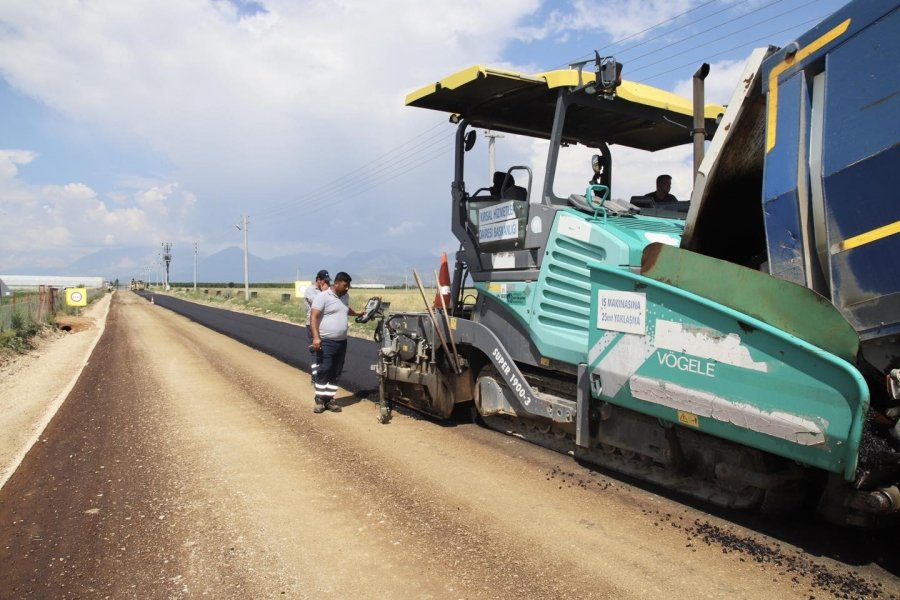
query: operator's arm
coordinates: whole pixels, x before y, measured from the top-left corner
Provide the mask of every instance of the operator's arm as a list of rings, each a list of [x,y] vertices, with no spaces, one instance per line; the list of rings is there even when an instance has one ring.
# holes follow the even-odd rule
[[[352,316],[353,317],[360,316],[364,314],[364,312],[359,312],[355,310],[350,306],[349,301],[349,296],[350,295],[346,296],[347,302],[347,311],[348,317]]]
[[[312,308],[310,314],[310,328],[312,336],[312,345],[315,350],[319,350],[321,347],[321,340],[319,334],[319,325],[323,311],[317,308]]]

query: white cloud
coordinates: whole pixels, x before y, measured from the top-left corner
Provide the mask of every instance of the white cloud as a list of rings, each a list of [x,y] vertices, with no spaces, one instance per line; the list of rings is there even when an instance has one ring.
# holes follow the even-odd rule
[[[0,178],[0,193],[4,234],[0,239],[1,268],[5,270],[29,267],[52,268],[66,266],[81,256],[103,246],[157,246],[160,240],[179,235],[179,220],[189,214],[196,201],[192,194],[183,192],[174,184],[159,184],[147,190],[136,190],[129,199],[120,198],[110,206],[88,185],[76,182],[59,185],[36,186],[27,184],[16,177]],[[16,151],[0,150],[0,157],[17,156]]]
[[[394,1],[296,2],[285,0],[265,1],[267,12],[241,17],[230,4],[203,0],[133,1],[101,0],[87,4],[51,2],[7,3],[2,12],[10,33],[0,36],[0,69],[13,85],[74,119],[94,123],[110,131],[141,138],[179,165],[224,177],[262,178],[274,171],[325,153],[339,156],[347,140],[385,131],[382,119],[402,111],[402,94],[443,73],[496,57],[505,40],[503,31],[521,14],[533,8],[537,2],[509,0],[488,3],[472,0],[451,3]]]
[[[187,248],[196,240],[207,253],[242,242],[232,226],[242,213],[251,215],[251,251],[267,257],[312,249],[339,254],[362,244],[375,248],[384,236],[404,237],[435,251],[453,249],[448,216],[451,160],[446,152],[422,169],[414,160],[392,174],[392,181],[373,185],[353,169],[382,154],[388,172],[399,143],[446,118],[446,114],[403,107],[404,94],[471,64],[511,66],[503,54],[511,40],[562,39],[571,34],[607,33],[617,40],[680,14],[697,0],[579,0],[551,5],[547,22],[520,26],[547,6],[539,0],[382,0],[258,0],[254,12],[244,3],[216,0],[97,0],[77,2],[0,0],[0,74],[18,93],[53,111],[55,126],[62,120],[89,140],[93,134],[160,159],[165,169],[117,168],[109,190],[76,175],[40,178],[57,186],[30,186],[23,165],[41,166],[36,156],[50,154],[42,148],[0,151],[0,190],[4,223],[9,219],[19,234],[50,243],[50,260],[61,264],[105,245],[145,244],[157,250],[163,239]],[[619,197],[650,191],[658,171],[674,175],[673,191],[682,198],[690,186],[683,156],[662,153],[635,155],[632,172],[629,151],[614,149],[614,194]],[[545,165],[532,157],[540,142],[501,140],[497,145],[511,164],[531,163],[538,179]],[[590,175],[590,150],[568,161],[559,180],[581,191]],[[719,83],[740,67],[725,63],[715,66],[707,84],[709,102],[719,101]],[[27,257],[0,239],[0,267],[8,260],[40,262],[37,249]],[[352,188],[328,195],[310,193],[332,182],[352,182]],[[417,160],[440,148],[416,151]]]
[[[422,227],[422,223],[415,221],[403,221],[387,229],[385,236],[389,238],[399,238]]]
[[[613,161],[613,197],[627,200],[632,196],[646,194],[654,190],[656,176],[667,173],[673,177],[672,192],[679,200],[689,200],[693,186],[693,150],[691,145],[684,145],[655,152],[649,152],[625,147],[611,146]],[[557,193],[575,191],[582,194],[592,174],[590,158],[595,151],[581,147],[562,149],[560,165],[555,181]],[[705,81],[705,102],[723,104],[730,100],[745,66],[745,60],[712,62],[710,72]],[[543,142],[533,142],[531,162],[538,172],[537,165],[543,165],[547,144]],[[693,92],[692,78],[677,83],[673,93],[690,98]]]
[[[681,200],[689,199],[693,184],[692,147],[687,145],[654,152],[649,152],[615,145],[610,147],[613,162],[612,197],[627,200],[632,196],[647,194],[655,189],[655,180],[658,175],[665,173],[673,176],[672,193]],[[561,149],[559,163],[554,180],[554,191],[557,196],[566,197],[571,194],[583,194],[592,177],[591,157],[597,151],[580,145]],[[532,200],[537,201],[543,189],[548,142],[515,136],[507,136],[508,139],[497,142],[503,145],[504,158],[502,162],[498,159],[498,168],[506,169],[510,164],[528,164],[532,169],[535,178],[532,184]],[[521,178],[517,175],[516,182],[525,185]]]
[[[123,145],[149,149],[172,166],[163,177],[137,173],[137,178],[178,182],[181,192],[140,184],[140,190],[99,190],[104,202],[116,207],[137,206],[150,231],[168,231],[163,222],[175,218],[171,196],[179,193],[182,210],[189,204],[186,189],[193,191],[193,221],[180,220],[177,229],[193,239],[209,239],[208,247],[235,243],[226,236],[232,220],[277,202],[289,204],[313,187],[345,175],[346,167],[370,160],[373,148],[390,147],[444,117],[432,112],[404,109],[403,95],[438,77],[476,63],[497,63],[504,45],[515,35],[515,22],[536,9],[540,0],[448,1],[387,0],[375,3],[361,0],[325,1],[264,0],[257,3],[262,9],[249,16],[229,2],[205,0],[94,0],[88,3],[0,0],[0,73],[12,87],[89,131],[92,126]],[[400,195],[400,181],[379,193],[392,198],[390,209],[398,215],[427,210],[415,199]],[[273,235],[257,237],[256,252],[283,250],[285,242]],[[267,222],[257,218],[257,233],[303,215],[301,209]],[[15,176],[15,162],[0,160],[0,169]],[[372,211],[385,210],[373,202],[365,207]],[[371,227],[372,218],[359,220]],[[347,201],[363,201],[357,194]]]
[[[615,42],[625,38],[639,40],[652,33],[645,30],[671,19],[684,12],[695,2],[691,0],[573,0],[568,7],[552,10],[544,25],[520,29],[519,35],[523,39],[539,39],[559,35],[566,35],[572,32],[604,32]]]
[[[0,149],[0,179],[12,179],[16,177],[18,173],[17,165],[25,165],[30,163],[37,157],[36,153],[25,150],[4,150]]]
[[[710,64],[710,71],[704,83],[705,90],[704,94],[706,103],[726,104],[730,101],[745,67],[747,58],[740,60],[724,60]],[[677,94],[691,99],[693,92],[693,82],[691,77],[678,83],[673,91]]]

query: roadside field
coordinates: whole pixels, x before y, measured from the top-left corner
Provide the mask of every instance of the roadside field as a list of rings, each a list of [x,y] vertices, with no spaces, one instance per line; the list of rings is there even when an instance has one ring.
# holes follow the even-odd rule
[[[216,305],[237,310],[243,310],[271,317],[276,316],[298,324],[305,324],[306,308],[302,298],[295,297],[293,288],[250,288],[251,298],[246,301],[243,287],[199,287],[195,294],[191,288],[173,288],[169,293],[183,299]],[[351,306],[357,310],[362,310],[370,297],[379,296],[386,302],[390,302],[389,312],[412,311],[425,311],[426,307],[417,288],[401,289],[380,289],[358,288],[350,290]],[[350,336],[371,339],[375,328],[375,321],[360,325],[351,319],[350,324]],[[426,287],[425,292],[429,305],[433,301],[436,291],[434,287]],[[475,290],[467,290],[468,302],[474,302]],[[161,293],[158,289],[150,289],[155,293]]]

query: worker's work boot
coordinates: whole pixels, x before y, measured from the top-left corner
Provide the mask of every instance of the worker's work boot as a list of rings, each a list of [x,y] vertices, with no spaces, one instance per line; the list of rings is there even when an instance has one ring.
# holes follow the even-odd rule
[[[325,404],[319,398],[315,398],[315,405],[313,411],[315,414],[319,414],[324,412],[326,408]]]
[[[325,404],[325,408],[330,411],[333,412],[341,412],[342,410],[341,406],[332,401],[330,401]]]

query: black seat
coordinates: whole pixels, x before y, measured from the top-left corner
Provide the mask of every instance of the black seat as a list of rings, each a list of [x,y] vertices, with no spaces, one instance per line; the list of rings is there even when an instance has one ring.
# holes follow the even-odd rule
[[[523,186],[516,186],[514,176],[510,173],[499,171],[495,171],[492,178],[493,184],[490,189],[491,195],[504,199],[519,200],[527,200],[527,191]]]
[[[516,185],[512,185],[503,190],[502,194],[502,198],[506,199],[519,200],[523,201],[527,199],[527,192],[525,188],[521,186]]]

